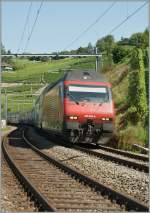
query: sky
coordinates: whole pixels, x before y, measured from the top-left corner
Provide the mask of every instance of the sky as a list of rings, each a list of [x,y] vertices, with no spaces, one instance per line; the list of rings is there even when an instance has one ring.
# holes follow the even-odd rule
[[[70,2],[66,1],[44,1],[43,5],[40,11],[39,16],[27,48],[26,52],[39,53],[48,53],[61,51],[65,49],[73,40],[102,14],[114,1],[90,1],[74,1]],[[2,42],[6,50],[10,50],[16,54],[21,36],[23,31],[28,9],[31,1],[8,1],[6,0],[2,2]],[[90,41],[94,46],[97,40],[98,39],[107,35],[110,31],[113,28],[144,3],[144,1],[131,1],[116,1],[115,5],[111,9],[102,19],[87,32],[78,40],[70,46],[67,50],[79,48],[81,46],[87,46]],[[137,13],[119,28],[115,31],[112,34],[116,40],[120,40],[121,37],[127,37],[136,32],[143,32],[147,26],[148,28],[148,4]],[[37,11],[40,5],[41,1],[33,1],[28,24],[20,48],[20,52],[23,52],[27,40],[36,16]]]

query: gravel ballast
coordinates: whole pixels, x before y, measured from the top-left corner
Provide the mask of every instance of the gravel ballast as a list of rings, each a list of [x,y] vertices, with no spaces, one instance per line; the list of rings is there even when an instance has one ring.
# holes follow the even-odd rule
[[[33,212],[37,211],[35,207],[34,208],[34,203],[30,201],[26,194],[14,175],[11,171],[4,159],[2,156],[1,169],[1,182],[2,186],[1,193],[1,209],[2,211],[11,212],[16,212],[14,211],[20,212],[24,211],[29,212]]]
[[[83,152],[57,145],[53,143],[49,140],[41,136],[37,135],[36,131],[30,128],[28,134],[34,143],[36,145],[51,156],[56,158],[62,161],[68,165],[82,172],[86,175],[90,176],[100,182],[105,184],[114,189],[131,196],[138,200],[144,202],[142,203],[148,204],[148,187],[149,181],[148,174],[136,170],[113,162],[98,158],[94,156],[83,153]]]

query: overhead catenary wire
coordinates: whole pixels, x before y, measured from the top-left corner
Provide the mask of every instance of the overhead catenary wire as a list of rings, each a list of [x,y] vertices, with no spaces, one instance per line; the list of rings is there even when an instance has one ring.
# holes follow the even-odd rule
[[[44,0],[42,0],[38,9],[36,15],[32,28],[27,40],[26,43],[25,47],[23,52],[25,52],[27,48],[33,33],[35,27],[40,13],[42,7],[44,2]]]
[[[96,18],[96,20],[92,23],[84,30],[71,42],[64,48],[64,50],[68,49],[70,47],[77,41],[86,33],[97,23],[111,10],[116,3],[116,1],[114,1],[98,18]]]
[[[147,1],[139,7],[133,12],[129,15],[122,21],[117,25],[110,30],[108,34],[110,34],[116,30],[120,27],[133,16],[143,8],[149,1]]]
[[[29,22],[29,18],[31,11],[32,6],[32,2],[30,2],[30,5],[29,5],[27,14],[24,26],[21,36],[17,50],[17,52],[19,52],[21,47],[21,46],[24,36],[27,26],[28,22]]]

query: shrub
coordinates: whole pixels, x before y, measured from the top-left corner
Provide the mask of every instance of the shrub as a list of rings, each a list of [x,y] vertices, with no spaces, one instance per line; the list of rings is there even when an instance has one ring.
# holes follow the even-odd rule
[[[143,126],[145,125],[145,123],[147,116],[147,104],[146,93],[145,76],[145,72],[143,58],[143,54],[142,49],[138,49],[134,50],[131,60],[131,68],[135,68],[138,70],[134,71],[131,69],[129,73],[129,79],[128,98],[128,103],[130,107],[129,110],[129,115],[133,116],[131,118],[131,119],[134,123],[138,121],[141,121]]]
[[[128,52],[124,47],[116,45],[113,50],[112,52],[113,56],[113,61],[116,63],[120,62],[128,53]]]

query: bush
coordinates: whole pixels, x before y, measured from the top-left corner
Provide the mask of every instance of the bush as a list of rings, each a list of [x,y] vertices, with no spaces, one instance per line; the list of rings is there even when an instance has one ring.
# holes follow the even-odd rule
[[[128,124],[127,128],[121,131],[120,130],[119,138],[120,138],[119,140],[118,147],[121,148],[129,150],[133,150],[132,145],[136,143],[137,144],[144,146],[144,143],[147,147],[148,143],[147,138],[148,130],[142,127],[142,124],[140,122],[135,126],[134,126],[130,124]]]
[[[134,48],[131,54],[131,58],[129,63],[130,63],[131,70],[132,69],[134,70],[139,69],[139,65],[138,54],[137,48]]]
[[[113,50],[112,52],[113,58],[114,63],[118,63],[130,52],[124,48],[124,47],[116,45]]]
[[[134,68],[138,69],[136,71],[130,70],[129,77],[128,99],[128,103],[130,107],[129,114],[135,119],[130,119],[134,121],[134,122],[141,121],[143,126],[145,125],[145,123],[147,116],[147,106],[146,91],[145,76],[145,72],[143,58],[143,54],[142,49],[135,49],[132,55],[131,62],[131,68]]]

